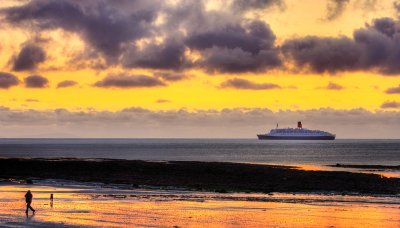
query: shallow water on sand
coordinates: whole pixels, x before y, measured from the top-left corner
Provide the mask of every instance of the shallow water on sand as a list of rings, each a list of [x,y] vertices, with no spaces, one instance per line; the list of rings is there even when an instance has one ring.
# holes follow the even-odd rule
[[[351,196],[311,194],[243,194],[239,193],[231,194],[169,190],[130,189],[112,188],[94,184],[86,185],[69,182],[44,182],[33,185],[13,184],[0,184],[0,227],[18,227],[25,226],[29,227],[76,226],[94,226],[119,227],[123,226],[154,227],[170,227],[174,226],[185,227],[311,227],[400,227],[400,198],[396,196]],[[35,215],[30,214],[26,216],[24,212],[24,194],[29,189],[34,193],[34,200],[32,205],[37,211]],[[54,193],[54,199],[52,207],[49,199],[50,193]]]

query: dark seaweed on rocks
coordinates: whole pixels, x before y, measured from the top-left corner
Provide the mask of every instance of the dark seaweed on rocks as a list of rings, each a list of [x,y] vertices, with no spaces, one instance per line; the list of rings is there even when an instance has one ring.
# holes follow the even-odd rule
[[[307,171],[294,169],[293,167],[264,165],[230,163],[181,161],[159,162],[123,160],[89,160],[67,159],[0,159],[0,178],[23,178],[62,179],[89,182],[100,182],[108,184],[128,184],[132,186],[138,186],[143,185],[164,187],[171,186],[197,190],[202,190],[224,192],[302,192],[333,191],[343,193],[386,194],[400,194],[400,179],[383,177],[379,175],[344,172],[318,171]]]

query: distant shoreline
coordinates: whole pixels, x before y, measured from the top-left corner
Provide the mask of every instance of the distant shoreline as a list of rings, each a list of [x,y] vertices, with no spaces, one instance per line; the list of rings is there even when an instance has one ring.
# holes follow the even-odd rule
[[[388,178],[373,174],[354,173],[337,171],[311,171],[299,170],[289,166],[283,166],[214,162],[174,161],[151,161],[129,160],[99,159],[89,159],[85,160],[72,158],[66,159],[11,159],[0,159],[0,178],[7,179],[13,178],[25,180],[44,179],[60,179],[87,182],[99,182],[107,184],[126,184],[135,188],[143,185],[163,187],[177,187],[192,190],[224,192],[260,192],[264,193],[277,192],[325,192],[330,191],[345,194],[357,193],[364,194],[400,194],[400,178]]]
[[[256,132],[253,137],[233,137],[229,138],[223,137],[213,137],[209,138],[205,137],[170,137],[172,138],[164,137],[0,137],[0,140],[254,140],[258,141],[257,134]],[[355,140],[368,141],[373,140],[386,141],[384,140],[392,141],[396,141],[400,140],[400,138],[339,138],[334,139],[337,140],[350,141]],[[269,140],[272,141],[274,140]]]

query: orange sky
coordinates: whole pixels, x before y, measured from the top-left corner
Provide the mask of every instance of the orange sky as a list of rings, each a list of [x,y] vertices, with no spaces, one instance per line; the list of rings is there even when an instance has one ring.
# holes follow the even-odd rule
[[[108,62],[100,47],[95,46],[95,38],[91,37],[88,31],[82,32],[59,24],[48,29],[38,26],[43,22],[36,18],[26,19],[17,23],[12,23],[6,18],[12,15],[3,12],[1,18],[6,23],[1,23],[0,60],[1,72],[12,74],[19,79],[20,83],[0,90],[1,106],[20,111],[29,110],[45,111],[63,108],[72,111],[118,111],[125,108],[138,107],[150,110],[174,110],[185,109],[190,111],[214,109],[216,110],[240,108],[265,108],[273,111],[286,110],[294,111],[327,108],[338,110],[349,110],[361,108],[371,112],[390,111],[398,111],[400,107],[399,93],[387,93],[387,89],[400,87],[400,80],[398,74],[386,75],[378,68],[361,68],[331,72],[315,72],[302,65],[298,65],[278,51],[283,66],[240,72],[211,71],[207,66],[186,67],[179,69],[159,69],[140,66],[125,67],[122,62],[125,54],[120,55],[113,63]],[[373,5],[367,5],[367,1],[359,0],[349,1],[337,14],[334,19],[328,20],[328,5],[335,1],[296,0],[268,1],[271,5],[252,8],[236,13],[227,6],[235,1],[204,1],[204,14],[211,19],[213,14],[220,15],[206,25],[194,25],[195,19],[190,18],[184,19],[191,23],[165,29],[170,20],[167,13],[173,14],[177,8],[190,5],[190,1],[177,0],[164,3],[163,10],[156,11],[156,18],[152,23],[157,31],[143,38],[121,42],[122,53],[128,50],[131,43],[144,50],[149,44],[158,45],[166,43],[170,36],[174,39],[181,36],[170,35],[181,32],[187,38],[190,32],[195,33],[208,26],[214,26],[218,29],[230,23],[243,26],[252,21],[259,20],[268,25],[276,38],[274,47],[278,49],[289,40],[302,39],[307,36],[339,38],[346,37],[352,40],[354,30],[365,29],[377,18],[389,17],[397,20],[393,1],[378,1]],[[154,86],[94,86],[99,82],[115,75],[136,76],[142,75],[161,80],[162,85]],[[32,43],[45,51],[46,58],[29,69],[15,70],[15,62],[24,47]],[[39,75],[49,80],[48,84],[37,88],[28,88],[23,79],[31,75]],[[184,57],[193,62],[204,57],[211,49],[197,50],[186,47]],[[16,1],[8,0],[1,3],[0,7],[7,10],[11,6],[23,7],[33,3],[29,1]],[[121,5],[107,6],[124,16],[130,12],[129,4],[121,0]],[[246,80],[250,88],[223,86],[229,81]],[[170,80],[157,78],[157,74],[184,75],[178,80]],[[75,85],[65,88],[57,88],[57,84],[65,80],[76,81]],[[92,66],[94,62],[106,63],[99,69]],[[150,4],[144,3],[136,7],[148,9]],[[78,23],[71,17],[71,24]],[[39,5],[46,1],[39,0]],[[228,21],[221,23],[221,18]],[[269,89],[268,85],[276,86]],[[382,105],[391,102],[389,106]]]
[[[189,79],[171,83],[166,87],[159,88],[107,89],[91,87],[95,82],[111,72],[127,72],[117,66],[107,70],[76,69],[68,70],[72,66],[65,64],[67,60],[65,54],[70,55],[76,50],[81,50],[85,47],[81,39],[74,34],[67,34],[60,30],[46,32],[42,35],[53,40],[45,47],[50,50],[49,59],[34,71],[48,78],[50,83],[47,89],[27,89],[22,85],[5,90],[0,90],[3,106],[21,109],[29,108],[38,109],[44,109],[65,108],[73,110],[92,108],[103,110],[115,110],[132,106],[138,106],[153,109],[174,109],[181,108],[196,109],[250,107],[258,107],[269,108],[273,110],[286,109],[308,109],[324,107],[330,107],[340,109],[348,109],[361,107],[370,110],[379,109],[381,104],[388,100],[399,100],[398,95],[384,94],[386,89],[400,84],[398,77],[389,77],[370,72],[345,72],[334,75],[292,73],[279,70],[241,74],[215,74],[211,75],[201,70],[191,70],[184,73],[190,75]],[[377,6],[378,10],[372,12],[357,9],[351,4],[339,19],[332,21],[324,21],[325,9],[324,1],[315,1],[309,0],[300,2],[296,1],[286,1],[286,7],[282,10],[275,8],[256,13],[267,21],[276,35],[279,43],[290,37],[311,35],[324,36],[350,36],[353,30],[362,27],[373,19],[382,16],[392,16],[391,4],[387,1]],[[12,27],[5,26],[0,30],[3,35],[1,58],[2,71],[10,72],[9,58],[18,52],[19,47],[33,36],[33,33]],[[228,78],[245,78],[257,83],[272,83],[281,85],[283,89],[252,91],[254,90],[222,89],[218,86]],[[80,86],[62,89],[56,89],[57,83],[64,80],[76,80]],[[321,88],[327,86],[331,82],[344,86],[343,90],[328,90]],[[151,71],[144,69],[128,69],[133,74],[141,74],[152,75]],[[16,74],[21,80],[33,72],[17,72]],[[64,69],[47,70],[52,66],[58,66]],[[169,101],[162,103],[156,103],[160,99]]]

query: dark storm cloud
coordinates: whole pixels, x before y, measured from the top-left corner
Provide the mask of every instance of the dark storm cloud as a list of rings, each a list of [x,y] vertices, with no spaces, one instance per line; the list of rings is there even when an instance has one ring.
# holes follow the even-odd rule
[[[150,44],[142,49],[140,49],[133,47],[124,54],[122,59],[122,63],[125,68],[142,68],[159,69],[174,70],[178,70],[184,67],[186,61],[184,56],[185,48],[183,44],[176,42],[172,40],[168,40],[161,44]]]
[[[147,87],[167,86],[166,85],[163,81],[162,81],[156,78],[148,76],[142,75],[110,75],[99,81],[94,84],[94,86],[99,87],[108,88],[112,87],[123,88]]]
[[[178,81],[186,79],[190,78],[188,77],[191,77],[184,73],[170,72],[155,72],[157,73],[153,73],[153,76],[160,78],[161,78],[166,81]]]
[[[381,106],[382,109],[396,109],[400,108],[400,102],[390,101],[386,101],[388,102],[384,102]]]
[[[9,73],[4,72],[0,72],[0,89],[7,89],[13,86],[15,86],[19,84],[19,79],[15,76]]]
[[[57,85],[57,88],[63,88],[76,86],[78,83],[75,81],[70,80],[66,80],[61,82],[60,81]]]
[[[30,88],[44,88],[48,87],[49,80],[46,78],[42,76],[38,75],[32,75],[30,76],[29,76],[24,79],[25,87]]]
[[[400,22],[391,18],[380,18],[374,20],[372,25],[369,25],[370,28],[375,30],[390,37],[392,37],[397,33],[400,31],[399,23]]]
[[[217,30],[200,33],[191,35],[186,41],[187,46],[192,49],[200,50],[209,49],[207,48],[217,47],[230,49],[239,48],[244,51],[253,54],[258,54],[261,50],[265,49],[269,49],[273,48],[275,37],[274,33],[271,31],[270,27],[263,22],[259,21],[253,21],[246,26],[238,25],[228,25],[225,27]]]
[[[389,87],[386,91],[387,94],[400,94],[400,84],[399,86],[390,88]]]
[[[231,25],[215,30],[192,34],[186,41],[187,46],[191,49],[202,52],[202,58],[194,63],[209,72],[235,73],[263,71],[275,68],[282,64],[278,56],[278,52],[274,45],[275,40],[275,36],[269,26],[263,22],[259,21],[253,21],[243,25],[238,24],[233,26]]]
[[[206,9],[205,1],[182,0],[174,6],[167,6],[163,11],[165,18],[166,23],[162,26],[161,30],[165,32],[174,36],[182,34],[177,28],[184,28],[189,37],[191,34],[213,30],[223,27],[229,24],[236,24],[241,22],[242,18],[240,15],[236,14],[233,15],[231,11],[211,10]]]
[[[255,83],[248,80],[236,78],[232,79],[230,79],[224,82],[219,86],[222,88],[232,88],[236,89],[253,90],[264,90],[277,89],[281,88],[279,85],[270,83]]]
[[[189,51],[200,55],[198,59],[190,61],[186,59],[183,68],[200,68],[210,73],[220,72],[227,73],[232,73],[255,72],[269,70],[280,66],[281,62],[278,56],[278,52],[275,46],[275,36],[267,23],[257,20],[245,20],[240,16],[222,11],[206,11],[203,1],[183,1],[183,3],[177,7],[169,10],[166,19],[168,22],[165,27],[175,32],[177,27],[182,27],[186,29],[186,33],[177,35],[184,45]]]
[[[341,16],[343,12],[346,8],[350,0],[328,0],[327,7],[327,11],[326,20],[334,20]]]
[[[151,2],[138,0],[134,1],[113,1],[109,0],[97,1],[48,0],[36,0],[17,6],[4,9],[1,12],[8,23],[38,32],[59,29],[77,34],[83,39],[89,48],[71,60],[74,66],[91,67],[97,69],[103,69],[115,65],[120,65],[126,68],[143,68],[180,71],[186,69],[200,68],[210,72],[240,73],[264,71],[279,67],[281,63],[275,43],[275,36],[267,23],[256,20],[244,19],[242,13],[247,10],[261,9],[275,5],[283,5],[282,0],[253,0],[249,1],[235,0],[228,7],[238,7],[244,11],[207,10],[205,1],[193,1],[183,0],[175,5],[156,0]],[[201,56],[195,61],[187,55],[193,52]],[[163,20],[159,21],[161,15]]]
[[[338,38],[322,38],[314,36],[309,36],[307,37],[286,41],[282,47],[282,50],[284,54],[294,60],[296,65],[301,68],[310,68],[309,70],[319,73],[328,72],[332,73],[340,71],[352,70],[358,63],[360,56],[360,47],[356,46],[353,40],[344,37]]]
[[[295,65],[299,68],[318,73],[325,73],[323,72],[334,73],[345,71],[371,70],[388,75],[395,75],[400,73],[400,65],[397,63],[400,62],[400,38],[399,21],[388,18],[381,18],[373,21],[372,25],[369,25],[365,28],[354,31],[352,39],[344,37],[336,38],[314,37],[307,37],[289,40],[284,43],[281,49],[285,56],[294,61]]]
[[[128,13],[123,13],[115,7],[117,1],[104,1],[84,2],[68,0],[35,0],[24,5],[9,8],[3,11],[6,16],[6,20],[11,23],[21,25],[27,22],[27,26],[34,25],[41,30],[62,28],[61,29],[79,34],[84,39],[94,48],[108,57],[114,57],[118,55],[124,43],[130,41],[140,38],[146,35],[149,31],[148,27],[150,22],[154,19],[155,14],[151,11],[139,11]]]
[[[173,34],[179,38],[177,40],[182,41],[188,52],[189,53],[195,53],[200,58],[192,59],[185,59],[183,68],[199,68],[211,73],[237,73],[265,71],[279,67],[281,64],[275,44],[275,36],[267,23],[257,20],[244,20],[240,14],[235,12],[217,11],[206,10],[203,1],[184,1],[177,8],[169,9],[165,20],[169,22],[164,27],[171,29],[167,31],[176,31],[176,27],[180,27],[185,28],[185,34]],[[257,4],[265,1],[250,1],[249,4]]]
[[[280,7],[284,7],[284,5],[285,5],[283,0],[234,0],[232,3],[232,8],[237,11],[244,11],[251,10],[264,9],[275,5]]]
[[[343,90],[344,88],[344,87],[338,84],[331,82],[329,82],[327,86],[323,87],[316,87],[319,89],[334,90]]]
[[[281,65],[281,61],[277,55],[277,50],[262,50],[258,55],[253,55],[238,48],[232,49],[228,49],[212,48],[204,51],[202,60],[196,62],[197,66],[201,67],[201,68],[210,73],[214,73],[218,72],[223,73],[234,73],[257,72],[261,72],[276,68]]]
[[[13,60],[13,70],[16,71],[32,70],[36,68],[38,64],[44,62],[46,58],[46,52],[40,47],[32,44],[28,44],[24,46],[23,47],[19,53]]]

